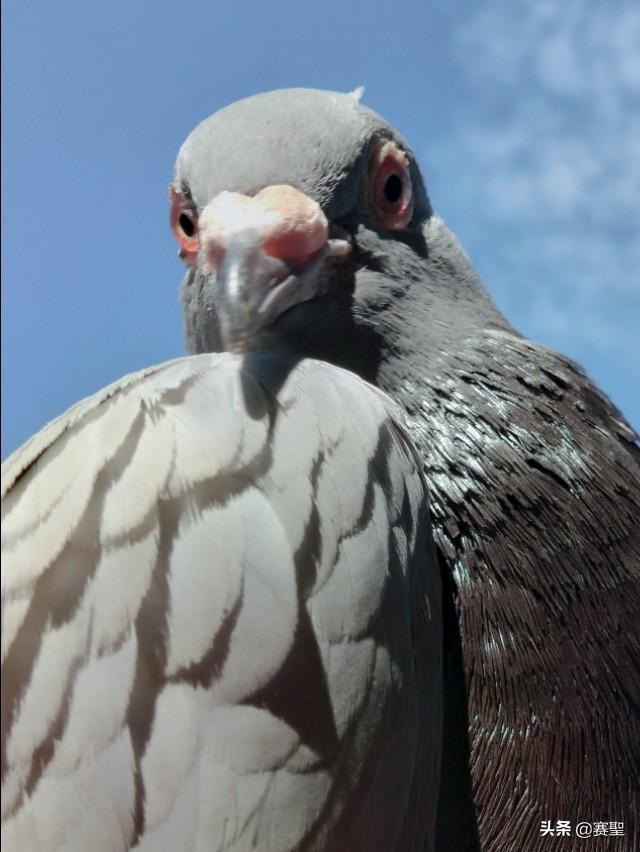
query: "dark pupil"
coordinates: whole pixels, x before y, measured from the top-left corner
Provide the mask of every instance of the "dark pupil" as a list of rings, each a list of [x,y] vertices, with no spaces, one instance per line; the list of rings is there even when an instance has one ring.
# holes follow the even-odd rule
[[[396,174],[392,174],[387,179],[384,185],[384,195],[387,202],[393,204],[399,201],[402,195],[403,186],[400,176]]]
[[[179,218],[179,223],[182,230],[187,237],[192,237],[195,232],[195,227],[192,219],[186,214],[182,213]]]

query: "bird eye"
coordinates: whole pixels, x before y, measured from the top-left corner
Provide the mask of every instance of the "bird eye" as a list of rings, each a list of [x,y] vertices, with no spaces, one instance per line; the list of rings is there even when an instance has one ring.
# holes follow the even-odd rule
[[[402,177],[398,174],[392,173],[385,180],[383,192],[384,192],[385,200],[390,204],[396,204],[402,197],[403,188]]]
[[[186,198],[173,186],[170,190],[171,204],[171,226],[179,247],[179,256],[189,265],[195,264],[199,249],[198,222],[197,211],[190,200]]]
[[[189,238],[193,236],[195,232],[195,224],[191,214],[184,212],[180,214],[178,221],[180,227],[183,233]]]
[[[370,201],[375,217],[383,228],[389,230],[403,229],[409,222],[413,213],[412,200],[412,191],[408,157],[394,142],[386,141],[375,149],[370,162],[369,172]]]

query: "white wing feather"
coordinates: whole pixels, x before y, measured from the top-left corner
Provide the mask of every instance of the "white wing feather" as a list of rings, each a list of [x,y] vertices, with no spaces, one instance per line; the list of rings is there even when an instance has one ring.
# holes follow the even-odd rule
[[[440,723],[440,595],[420,468],[388,399],[345,371],[309,361],[283,372],[278,359],[204,355],[172,362],[128,378],[79,405],[48,426],[3,465],[3,571],[2,837],[7,849],[60,852],[143,850],[382,850],[422,848],[431,831],[437,795]]]

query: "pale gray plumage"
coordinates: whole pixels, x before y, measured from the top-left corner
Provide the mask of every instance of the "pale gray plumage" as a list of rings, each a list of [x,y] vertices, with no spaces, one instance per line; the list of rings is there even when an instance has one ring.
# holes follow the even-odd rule
[[[295,365],[278,356],[199,355],[135,374],[73,408],[18,451],[3,466],[3,792],[3,846],[36,852],[101,850],[260,850],[278,852],[295,849],[404,850],[430,843],[437,800],[440,717],[440,594],[420,467],[391,401],[350,373],[312,360]]]

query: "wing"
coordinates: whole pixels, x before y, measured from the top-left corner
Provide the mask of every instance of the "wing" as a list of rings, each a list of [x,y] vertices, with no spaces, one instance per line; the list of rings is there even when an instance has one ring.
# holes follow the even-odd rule
[[[9,459],[4,468],[2,690],[3,841],[16,850],[251,850],[421,848],[431,835],[437,794],[440,727],[440,590],[420,465],[388,399],[346,372],[311,361],[294,367],[275,357],[199,356],[173,362],[131,377],[71,410]]]
[[[454,580],[459,623],[451,619],[444,640],[450,651],[449,668],[456,665],[456,643],[460,643],[468,696],[471,777],[482,850],[546,849],[547,838],[540,835],[541,820],[625,821],[628,848],[637,848],[636,827],[640,822],[640,638],[637,627],[640,608],[640,458],[634,434],[617,411],[575,364],[551,351],[511,334],[492,332],[465,345],[424,380],[423,409],[415,433],[425,457],[437,541]],[[595,851],[608,848],[610,837],[593,837],[588,842]],[[575,836],[566,839],[566,849],[582,848]],[[455,674],[451,678],[459,695],[465,688]],[[465,755],[454,750],[450,758],[459,765]],[[471,848],[449,840],[446,849]],[[458,715],[457,743],[465,720]]]

